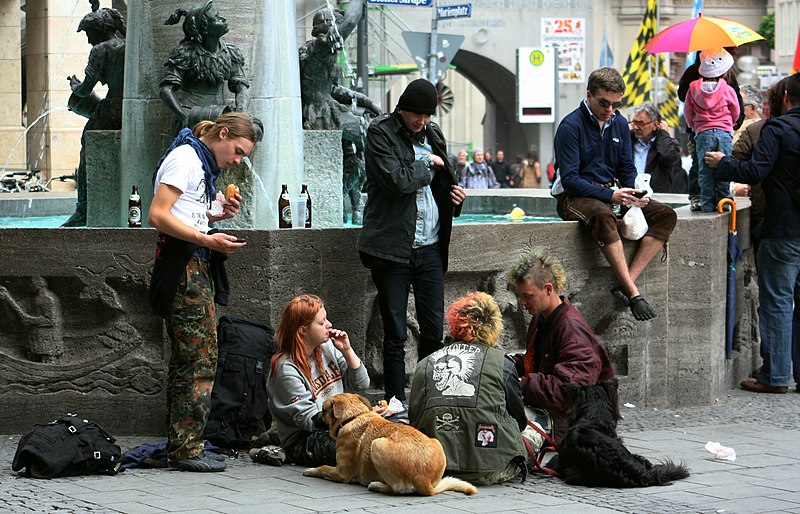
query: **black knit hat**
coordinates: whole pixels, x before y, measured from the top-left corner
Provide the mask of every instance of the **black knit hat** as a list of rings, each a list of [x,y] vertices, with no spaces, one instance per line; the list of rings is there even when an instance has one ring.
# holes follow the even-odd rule
[[[438,102],[438,96],[436,88],[432,83],[424,79],[420,78],[410,82],[404,91],[401,95],[397,104],[397,108],[403,111],[426,115],[434,115]]]

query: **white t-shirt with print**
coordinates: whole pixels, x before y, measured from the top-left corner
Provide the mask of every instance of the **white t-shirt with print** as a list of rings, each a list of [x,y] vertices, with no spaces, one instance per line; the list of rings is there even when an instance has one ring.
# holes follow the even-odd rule
[[[204,202],[205,186],[205,173],[202,167],[202,163],[191,145],[186,144],[177,147],[169,153],[162,163],[157,173],[155,184],[156,191],[162,183],[179,189],[182,193],[171,209],[171,213],[184,224],[202,233],[208,233],[207,206]]]

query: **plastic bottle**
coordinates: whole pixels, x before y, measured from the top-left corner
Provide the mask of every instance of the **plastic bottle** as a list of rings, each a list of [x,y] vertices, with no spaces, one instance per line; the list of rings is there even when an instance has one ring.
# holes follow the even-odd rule
[[[278,216],[279,228],[292,228],[291,219],[290,198],[287,184],[283,184],[280,196],[278,202]]]
[[[312,222],[312,202],[309,194],[308,189],[306,184],[302,184],[300,196],[306,198],[306,213],[305,228],[311,228]]]
[[[621,213],[621,208],[620,204],[614,203],[612,201],[611,207],[612,211],[616,217],[620,217]],[[613,195],[613,192],[619,189],[616,185],[615,185],[610,188],[611,189]]]
[[[142,209],[141,198],[138,190],[138,186],[133,185],[131,194],[129,198],[128,226],[132,228],[142,226]]]

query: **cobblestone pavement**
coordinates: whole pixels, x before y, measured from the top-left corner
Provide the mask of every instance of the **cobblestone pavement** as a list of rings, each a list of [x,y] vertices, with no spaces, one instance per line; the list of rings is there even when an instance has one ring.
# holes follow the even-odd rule
[[[540,476],[491,487],[481,487],[473,498],[452,492],[430,497],[380,495],[355,484],[344,485],[302,476],[302,468],[294,466],[272,467],[253,463],[247,456],[231,461],[225,473],[199,474],[171,470],[133,469],[113,477],[89,476],[37,481],[19,476],[10,469],[19,435],[0,436],[0,512],[152,513],[171,512],[278,512],[282,514],[317,512],[363,512],[387,514],[393,512],[457,512],[582,513],[586,512],[675,513],[765,513],[769,512],[800,513],[800,394],[762,395],[733,390],[713,406],[662,410],[623,407],[625,418],[618,427],[630,449],[653,460],[668,458],[685,461],[693,472],[689,478],[669,486],[640,489],[597,489],[567,486],[558,479]],[[717,441],[736,450],[736,462],[715,460],[704,448],[706,441]],[[125,450],[152,439],[120,436],[118,441]]]

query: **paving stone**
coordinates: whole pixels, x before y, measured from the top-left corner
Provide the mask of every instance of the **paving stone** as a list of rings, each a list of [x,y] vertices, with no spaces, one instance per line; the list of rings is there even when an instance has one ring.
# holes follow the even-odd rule
[[[558,479],[534,474],[523,484],[518,481],[482,488],[474,498],[451,492],[432,497],[379,495],[357,484],[342,485],[326,480],[302,476],[303,467],[289,465],[274,467],[254,463],[246,456],[230,461],[224,473],[192,473],[166,469],[131,469],[116,477],[90,476],[40,480],[19,477],[10,466],[20,436],[0,436],[0,512],[22,513],[41,512],[90,513],[217,512],[232,513],[275,512],[282,514],[318,512],[362,512],[379,514],[424,512],[563,513],[645,512],[654,514],[713,513],[723,510],[729,513],[800,512],[800,456],[800,395],[783,395],[771,398],[736,390],[712,406],[676,409],[628,409],[618,431],[632,450],[654,461],[666,458],[685,461],[692,471],[691,477],[670,486],[641,489],[598,489],[569,486]],[[736,462],[716,460],[703,447],[711,439],[737,450]],[[153,438],[125,437],[117,440],[123,448],[132,448]]]

